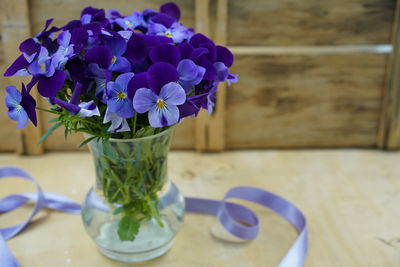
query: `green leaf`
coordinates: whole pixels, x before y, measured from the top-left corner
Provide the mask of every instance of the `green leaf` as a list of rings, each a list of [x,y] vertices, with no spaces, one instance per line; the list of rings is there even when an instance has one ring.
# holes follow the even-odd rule
[[[59,118],[57,117],[55,118],[54,118],[48,121],[48,123],[53,123],[59,121]]]
[[[118,156],[114,149],[110,143],[109,140],[104,139],[102,143],[103,149],[103,154],[110,159],[114,161],[116,161],[118,160]]]
[[[62,123],[58,123],[54,125],[40,138],[40,139],[38,143],[39,144],[40,144],[51,134],[59,127],[63,124]]]
[[[93,137],[90,137],[83,141],[78,147],[81,148],[82,147],[97,137],[95,136],[91,136]]]
[[[125,215],[120,221],[118,227],[118,235],[121,241],[133,241],[138,233],[139,231],[140,224],[140,220],[136,219],[136,217],[132,215]]]
[[[121,213],[125,211],[125,207],[123,206],[121,206],[117,208],[113,211],[113,215],[116,215]]]
[[[137,138],[149,136],[154,134],[154,130],[155,130],[153,127],[149,126],[145,127],[143,127],[136,132],[134,136],[134,138]]]

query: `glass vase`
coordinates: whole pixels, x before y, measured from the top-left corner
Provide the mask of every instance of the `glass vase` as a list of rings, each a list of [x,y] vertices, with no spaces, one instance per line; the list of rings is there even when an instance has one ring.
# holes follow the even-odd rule
[[[94,160],[96,173],[96,181],[94,186],[89,190],[83,203],[81,213],[85,229],[104,255],[115,260],[126,262],[140,262],[152,259],[165,253],[172,246],[174,238],[183,223],[185,208],[184,199],[176,187],[167,177],[167,160],[173,129],[169,128],[158,134],[136,139],[110,139],[105,141],[94,139],[88,144]]]

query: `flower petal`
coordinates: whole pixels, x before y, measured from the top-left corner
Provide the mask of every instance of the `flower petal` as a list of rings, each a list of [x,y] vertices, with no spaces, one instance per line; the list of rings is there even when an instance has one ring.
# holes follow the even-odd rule
[[[174,45],[170,44],[161,44],[151,49],[149,54],[150,58],[153,62],[164,62],[169,63],[175,66],[177,66],[178,63],[180,59],[180,51],[178,47]]]
[[[177,70],[179,74],[179,79],[182,80],[186,81],[190,81],[196,78],[197,74],[197,66],[192,60],[188,59],[185,59],[180,61],[177,67]]]
[[[61,46],[66,47],[70,44],[71,37],[71,33],[67,30],[68,31],[64,31],[58,35],[57,39],[57,43]]]
[[[217,72],[214,66],[206,57],[203,57],[196,63],[205,68],[205,71],[203,79],[206,80],[215,80],[217,77]]]
[[[179,48],[181,56],[181,59],[190,59],[193,51],[193,46],[186,42],[183,43],[179,44],[178,48]]]
[[[172,2],[171,2],[163,4],[160,8],[160,12],[163,13],[164,13],[172,17],[178,21],[180,18],[180,10],[178,6],[174,3]]]
[[[36,102],[34,98],[30,95],[26,89],[24,84],[22,84],[22,88],[21,93],[22,96],[21,105],[25,110],[27,113],[28,117],[35,126],[37,126],[37,122],[36,107]]]
[[[186,99],[186,94],[184,89],[178,84],[174,82],[170,82],[162,87],[159,97],[164,100],[166,104],[175,105],[180,105],[184,103]]]
[[[214,66],[217,72],[217,81],[222,82],[226,80],[228,76],[228,69],[223,62],[216,62],[215,61]]]
[[[172,39],[164,36],[150,35],[141,35],[145,41],[147,46],[150,48],[151,47],[157,46],[157,45],[165,43],[172,43],[173,41]],[[150,30],[150,25],[149,28]]]
[[[107,47],[101,46],[97,46],[90,49],[85,53],[85,60],[91,63],[95,63],[97,64],[102,68],[108,68],[111,63],[112,56],[111,52]]]
[[[127,88],[128,94],[128,98],[132,100],[137,90],[141,88],[147,88],[149,87],[147,81],[147,74],[145,71],[134,76],[130,81],[128,85],[128,90]]]
[[[179,120],[179,110],[177,106],[173,105],[166,105],[165,107],[160,109],[155,106],[149,112],[148,116],[149,122],[152,127],[160,127],[172,125],[178,122]]]
[[[234,59],[233,55],[226,47],[220,46],[216,46],[216,50],[217,56],[216,61],[223,62],[228,68],[232,66]]]
[[[22,99],[22,97],[21,93],[17,90],[15,86],[7,86],[6,89],[7,93],[5,99],[5,103],[7,107],[15,107],[15,106],[20,104]]]
[[[152,22],[164,25],[167,29],[168,28],[176,21],[176,19],[166,14],[162,13],[158,13],[158,14],[152,17],[151,20]]]
[[[104,42],[106,47],[109,48],[113,56],[117,56],[118,57],[125,53],[125,52],[127,48],[127,44],[124,38],[120,37],[109,37],[111,38],[106,38]]]
[[[133,98],[133,106],[137,113],[144,113],[148,111],[153,107],[155,107],[158,97],[150,89],[146,88],[141,88],[136,91],[136,92]]]
[[[133,34],[130,38],[127,44],[127,48],[125,53],[124,56],[134,63],[138,63],[141,62],[147,57],[148,51],[147,45],[144,38],[139,34]]]
[[[158,62],[154,64],[148,69],[147,76],[147,80],[150,87],[158,96],[159,90],[160,92],[161,87],[170,82],[177,82],[179,79],[179,75],[175,67],[170,64],[162,62]]]
[[[31,55],[39,51],[40,49],[40,44],[36,42],[35,41],[33,38],[28,38],[20,44],[19,49],[22,52],[28,54],[26,55]]]
[[[134,73],[130,72],[126,73],[125,73],[118,76],[115,81],[120,87],[123,92],[127,92],[128,85],[130,81],[134,75]]]
[[[113,71],[124,73],[122,72],[129,72],[131,69],[131,64],[126,58],[122,57],[118,57],[115,62],[111,65],[110,69]]]
[[[8,114],[9,118],[18,122],[17,124],[17,128],[19,129],[24,127],[27,125],[28,121],[28,116],[26,112],[23,108],[11,108],[13,109],[9,109]]]
[[[65,78],[66,78],[66,74],[62,71],[57,69],[52,77],[47,77],[43,76],[39,78],[38,86],[38,90],[40,94],[44,97],[54,97],[60,90],[63,87]]]
[[[187,100],[186,102],[181,105],[178,106],[178,107],[180,114],[180,119],[190,116],[197,115],[200,109],[200,108],[193,104],[191,101]]]
[[[29,65],[28,61],[27,61],[23,55],[20,55],[11,65],[5,72],[4,75],[5,77],[14,75],[18,71],[22,69],[26,69]]]

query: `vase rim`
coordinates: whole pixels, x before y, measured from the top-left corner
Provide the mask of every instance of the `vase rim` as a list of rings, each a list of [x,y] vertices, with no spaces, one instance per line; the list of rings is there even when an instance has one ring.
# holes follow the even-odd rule
[[[175,125],[174,125],[166,129],[161,132],[154,135],[147,136],[138,138],[122,139],[116,138],[110,138],[109,141],[112,142],[127,142],[140,141],[155,138],[161,136],[170,132],[175,128]]]

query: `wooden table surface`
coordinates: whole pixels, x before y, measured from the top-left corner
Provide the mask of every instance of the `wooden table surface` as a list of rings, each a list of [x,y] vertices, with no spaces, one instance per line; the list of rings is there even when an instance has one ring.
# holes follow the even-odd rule
[[[248,185],[257,186],[281,195],[296,204],[307,216],[309,231],[309,252],[305,267],[319,266],[400,266],[400,153],[369,150],[287,150],[283,151],[239,151],[216,154],[201,154],[193,152],[171,152],[169,160],[169,175],[185,195],[221,199],[228,188],[238,185]],[[144,264],[134,264],[136,266],[276,266],[296,237],[296,232],[288,223],[271,211],[255,205],[251,205],[260,216],[261,224],[260,236],[256,240],[246,243],[230,243],[216,239],[209,233],[216,220],[206,215],[187,214],[183,228],[178,234],[173,247],[166,255]],[[7,243],[22,265],[27,267],[96,266],[132,266],[107,259],[98,252],[95,245],[85,232],[80,216],[56,212],[42,211],[24,232]],[[24,168],[38,180],[44,190],[64,194],[80,202],[94,181],[94,170],[90,153],[53,153],[42,156],[21,157],[10,154],[0,154],[0,166],[12,165]],[[0,197],[13,193],[32,191],[34,187],[27,182],[15,179],[7,179],[0,182]],[[32,206],[0,216],[0,227],[11,225],[25,219]]]

